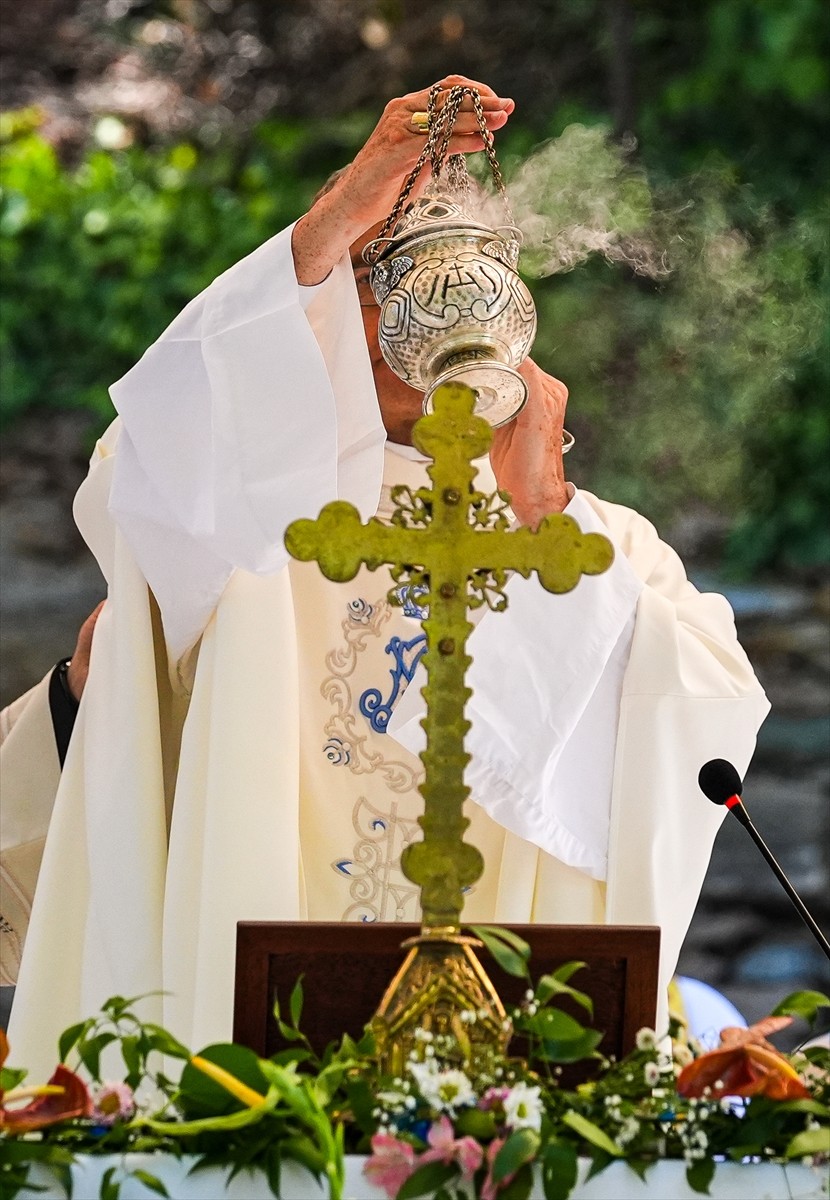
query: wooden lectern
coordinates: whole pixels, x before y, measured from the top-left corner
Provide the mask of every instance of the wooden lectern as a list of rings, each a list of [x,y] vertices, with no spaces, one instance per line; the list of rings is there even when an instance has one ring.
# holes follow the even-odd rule
[[[357,1038],[375,1012],[386,989],[406,955],[400,944],[421,931],[418,925],[386,923],[240,922],[237,927],[237,948],[233,1038],[265,1058],[287,1047],[272,1013],[275,998],[287,1014],[289,997],[298,977],[303,976],[304,1004],[301,1027],[317,1053],[346,1032]],[[572,985],[591,996],[595,1007],[592,1021],[581,1008],[562,1003],[577,1019],[605,1033],[599,1048],[605,1055],[621,1056],[633,1048],[637,1030],[655,1023],[660,933],[658,926],[513,925],[509,926],[531,945],[531,974],[534,980],[568,961],[577,960],[588,964],[571,978]],[[503,972],[484,948],[478,954],[508,1010],[522,999],[526,983]],[[584,1063],[568,1069],[564,1081],[571,1086],[589,1073]]]

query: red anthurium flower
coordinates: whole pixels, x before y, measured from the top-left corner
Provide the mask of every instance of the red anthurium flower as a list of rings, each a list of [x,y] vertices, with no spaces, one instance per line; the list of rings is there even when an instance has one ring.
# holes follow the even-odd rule
[[[746,1029],[730,1027],[721,1031],[721,1045],[715,1050],[703,1054],[685,1067],[678,1078],[677,1087],[679,1094],[688,1098],[700,1098],[705,1094],[715,1099],[725,1096],[739,1096],[748,1097],[762,1094],[778,1100],[809,1098],[810,1094],[788,1059],[766,1040],[765,1034],[776,1032],[792,1023],[790,1017],[770,1017]]]
[[[26,1133],[73,1117],[91,1115],[92,1101],[85,1084],[75,1073],[59,1064],[47,1085],[15,1088],[4,1095],[0,1090],[0,1130],[10,1134]],[[4,1033],[0,1029],[0,1068],[4,1064],[8,1054],[8,1043]],[[23,1108],[8,1108],[8,1104],[34,1096]]]

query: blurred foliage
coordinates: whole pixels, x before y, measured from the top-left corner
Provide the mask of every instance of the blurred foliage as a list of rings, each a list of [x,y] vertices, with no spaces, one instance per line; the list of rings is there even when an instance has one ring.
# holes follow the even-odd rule
[[[37,405],[82,405],[110,415],[106,386],[129,368],[172,318],[212,278],[304,211],[319,184],[362,144],[384,99],[451,70],[463,70],[516,97],[519,112],[496,147],[507,174],[513,178],[536,145],[578,125],[597,135],[581,142],[567,169],[569,188],[549,187],[572,220],[600,185],[610,187],[609,220],[628,236],[642,232],[666,247],[672,270],[652,278],[595,253],[573,271],[532,281],[541,317],[535,356],[572,388],[568,422],[580,441],[569,465],[580,483],[665,522],[692,511],[724,513],[733,520],[730,563],[745,572],[779,566],[813,567],[830,562],[830,451],[827,240],[828,14],[823,0],[707,0],[685,7],[668,0],[543,0],[511,6],[459,1],[448,24],[447,6],[425,0],[415,17],[406,5],[365,1],[337,12],[314,0],[288,6],[149,3],[121,3],[114,33],[136,53],[149,20],[168,59],[177,43],[162,33],[198,10],[199,18],[183,43],[194,63],[196,36],[259,48],[248,73],[230,72],[224,102],[231,113],[235,88],[256,113],[256,80],[284,89],[283,116],[225,130],[162,138],[145,114],[142,136],[118,150],[119,118],[105,115],[94,128],[99,143],[63,163],[46,139],[36,107],[2,114],[0,265],[3,272],[1,417],[5,421]],[[613,130],[626,154],[607,146],[604,129]],[[342,115],[350,100],[361,105],[358,115]]]
[[[106,386],[126,371],[188,301],[210,281],[304,211],[321,180],[352,151],[369,130],[363,122],[346,120],[319,133],[298,122],[268,122],[243,144],[206,149],[189,142],[147,149],[133,146],[117,152],[93,148],[76,168],[64,169],[52,147],[36,132],[37,113],[5,114],[5,143],[1,166],[0,261],[5,290],[0,325],[3,370],[0,409],[4,421],[34,405],[87,406],[111,416]]]

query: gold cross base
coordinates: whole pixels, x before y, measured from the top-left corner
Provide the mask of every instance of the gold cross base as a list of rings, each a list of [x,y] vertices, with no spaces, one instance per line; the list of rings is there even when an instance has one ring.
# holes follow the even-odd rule
[[[481,1071],[505,1052],[511,1035],[511,1026],[497,992],[472,949],[483,944],[476,939],[461,935],[458,926],[423,927],[421,935],[402,943],[409,953],[387,990],[371,1023],[376,1042],[376,1053],[382,1072],[403,1078],[407,1060],[424,1058],[425,1032],[441,1052],[441,1059]]]

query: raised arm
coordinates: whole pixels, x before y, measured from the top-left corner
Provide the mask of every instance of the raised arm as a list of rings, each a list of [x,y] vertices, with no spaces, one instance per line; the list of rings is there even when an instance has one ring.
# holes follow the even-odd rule
[[[424,133],[411,124],[413,114],[427,110],[430,89],[423,89],[389,101],[376,127],[353,161],[295,226],[292,245],[298,281],[303,285],[313,285],[321,282],[361,235],[388,215],[396,201],[405,178],[415,165],[424,145]],[[498,97],[490,87],[459,75],[451,75],[438,82],[442,89],[465,84],[478,90],[488,129],[493,133],[505,124],[514,107],[513,100]],[[449,153],[469,153],[484,149],[470,97],[465,97],[448,147]],[[417,187],[422,189],[429,178],[428,163],[419,176]]]

